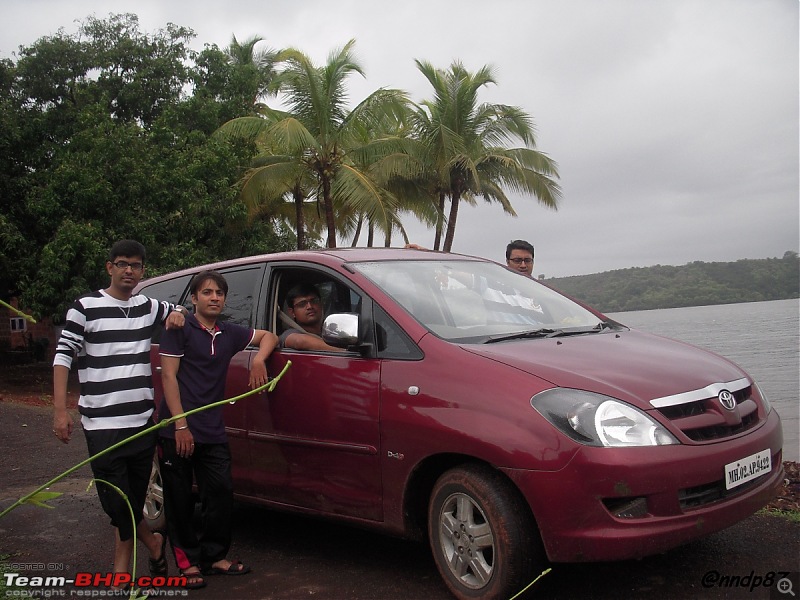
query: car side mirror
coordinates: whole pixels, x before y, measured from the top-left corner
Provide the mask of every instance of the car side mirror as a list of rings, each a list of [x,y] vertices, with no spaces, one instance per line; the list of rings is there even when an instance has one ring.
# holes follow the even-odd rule
[[[359,344],[358,334],[359,320],[358,314],[354,313],[334,313],[325,318],[322,329],[322,337],[325,342],[331,346],[347,348]]]

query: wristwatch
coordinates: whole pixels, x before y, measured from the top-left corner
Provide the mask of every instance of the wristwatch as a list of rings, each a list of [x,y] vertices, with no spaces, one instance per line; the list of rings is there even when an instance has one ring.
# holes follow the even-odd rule
[[[188,310],[182,305],[176,305],[174,310],[184,315],[188,314]]]

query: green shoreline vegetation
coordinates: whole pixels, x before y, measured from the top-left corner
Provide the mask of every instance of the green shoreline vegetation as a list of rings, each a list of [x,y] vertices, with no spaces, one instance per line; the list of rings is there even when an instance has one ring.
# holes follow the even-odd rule
[[[800,260],[797,252],[787,251],[782,258],[744,259],[733,262],[717,262],[709,263],[698,261],[680,266],[657,266],[615,270],[594,274],[559,278],[543,279],[546,284],[603,312],[618,312],[789,299],[800,297]]]

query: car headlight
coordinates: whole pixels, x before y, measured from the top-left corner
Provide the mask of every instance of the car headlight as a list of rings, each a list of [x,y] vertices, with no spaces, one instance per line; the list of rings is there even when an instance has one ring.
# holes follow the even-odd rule
[[[768,399],[762,388],[754,381],[753,383],[755,388],[757,389],[758,393],[762,400],[764,406],[765,412],[768,415],[771,411],[771,404]]]
[[[637,408],[610,397],[580,390],[565,388],[554,388],[535,395],[531,400],[531,405],[554,426],[574,440],[585,445],[610,447],[651,446],[679,444],[678,440],[662,425]]]

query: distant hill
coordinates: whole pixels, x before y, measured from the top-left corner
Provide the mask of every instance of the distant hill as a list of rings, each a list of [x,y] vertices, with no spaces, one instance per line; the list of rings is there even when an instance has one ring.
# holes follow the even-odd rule
[[[544,279],[547,284],[603,312],[614,312],[785,299],[800,297],[800,260],[797,253],[789,251],[782,258],[748,259],[724,263],[693,262],[682,266],[661,266],[622,269],[589,275]]]

